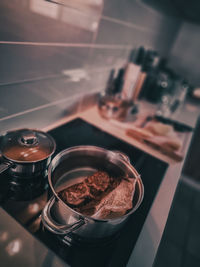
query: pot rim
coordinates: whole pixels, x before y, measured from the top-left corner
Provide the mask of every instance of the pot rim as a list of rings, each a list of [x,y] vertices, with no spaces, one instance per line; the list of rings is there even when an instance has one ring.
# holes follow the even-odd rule
[[[41,159],[37,160],[28,161],[16,160],[10,158],[4,155],[4,154],[1,150],[1,154],[3,158],[11,163],[16,164],[25,164],[25,165],[37,163],[39,164],[40,163],[51,157],[54,153],[56,149],[56,143],[54,139],[51,135],[46,132],[40,130],[29,128],[31,129],[27,128],[28,129],[30,130],[37,131],[37,132],[45,134],[51,141],[52,143],[52,148],[53,148],[50,154],[45,157]],[[16,130],[20,130],[26,129],[26,128],[21,128],[19,129]],[[6,133],[1,137],[3,138],[7,133]],[[11,130],[14,131],[15,131],[15,130]]]
[[[56,155],[51,162],[48,169],[48,181],[55,198],[60,201],[63,206],[71,211],[80,217],[97,222],[107,222],[120,220],[127,217],[135,211],[136,211],[142,202],[144,195],[144,188],[141,177],[134,167],[128,162],[123,158],[118,155],[118,154],[111,150],[105,149],[101,147],[89,145],[81,145],[79,146],[74,146],[63,150]],[[59,197],[52,184],[51,178],[52,170],[54,170],[56,166],[55,166],[59,159],[68,152],[72,151],[76,151],[78,149],[84,150],[87,149],[91,149],[109,153],[113,153],[121,161],[134,173],[135,177],[131,177],[129,178],[134,178],[138,184],[140,188],[140,194],[138,198],[138,200],[135,206],[127,213],[119,217],[111,219],[101,219],[93,218],[93,217],[82,214],[76,211],[69,206]]]

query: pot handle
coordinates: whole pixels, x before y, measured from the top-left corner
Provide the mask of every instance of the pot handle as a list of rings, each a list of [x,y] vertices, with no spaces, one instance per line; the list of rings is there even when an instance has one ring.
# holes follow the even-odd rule
[[[130,160],[128,156],[124,153],[120,151],[116,150],[112,150],[112,152],[118,155],[127,162],[130,163]]]
[[[118,155],[128,163],[131,164],[130,159],[126,154],[120,151],[116,150],[112,150],[112,152]],[[140,180],[141,179],[139,174],[137,172],[135,175],[136,180]],[[140,183],[142,182],[140,181],[139,181]]]
[[[75,223],[67,225],[63,225],[58,223],[52,218],[51,213],[51,209],[54,204],[56,200],[56,199],[53,195],[44,208],[42,214],[42,221],[45,227],[50,231],[56,234],[61,235],[65,235],[76,230],[86,223],[84,219],[82,218],[75,222]]]
[[[0,165],[0,174],[7,170],[8,169],[12,166],[13,166],[13,163],[9,162],[2,162]]]

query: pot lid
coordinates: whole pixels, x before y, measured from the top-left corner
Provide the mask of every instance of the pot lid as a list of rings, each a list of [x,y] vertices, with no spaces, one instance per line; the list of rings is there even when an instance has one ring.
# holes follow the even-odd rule
[[[54,140],[51,136],[44,132],[32,129],[20,129],[13,131],[7,132],[2,138],[1,145],[1,149],[3,156],[12,161],[21,162],[37,162],[49,157],[50,155],[54,153],[56,145]]]

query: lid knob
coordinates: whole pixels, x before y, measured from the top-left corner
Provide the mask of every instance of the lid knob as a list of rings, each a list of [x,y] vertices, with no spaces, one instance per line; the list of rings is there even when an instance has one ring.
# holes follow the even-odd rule
[[[20,139],[20,144],[21,142],[24,146],[25,145],[29,146],[34,145],[38,143],[37,137],[36,137],[35,133],[31,132],[28,132],[24,134],[23,135]]]

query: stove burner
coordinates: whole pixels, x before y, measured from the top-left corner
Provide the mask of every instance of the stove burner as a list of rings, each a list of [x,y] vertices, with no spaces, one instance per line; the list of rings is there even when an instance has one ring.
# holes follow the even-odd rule
[[[89,240],[81,240],[77,236],[69,235],[64,239],[49,232],[41,225],[41,213],[48,200],[51,196],[51,191],[47,190],[41,196],[40,194],[47,185],[47,179],[45,174],[41,179],[39,173],[34,179],[30,177],[24,177],[25,181],[18,179],[14,179],[7,171],[1,174],[0,185],[0,203],[3,199],[2,208],[23,226],[26,230],[43,243],[48,249],[53,251],[58,257],[71,266],[82,267],[84,266],[89,267],[108,267],[125,266],[135,245],[149,210],[168,166],[167,164],[151,156],[108,134],[80,119],[76,119],[70,122],[52,130],[50,133],[56,141],[57,147],[56,153],[69,147],[80,145],[93,145],[102,147],[112,150],[119,150],[127,154],[141,175],[144,184],[145,192],[145,196],[139,212],[132,214],[126,224],[117,235],[106,240],[96,240],[96,243]],[[10,199],[13,198],[34,198],[33,200],[23,201]],[[43,265],[48,266],[50,265],[48,256]],[[153,183],[149,176],[152,172],[154,175]],[[39,195],[38,199],[35,195]]]

